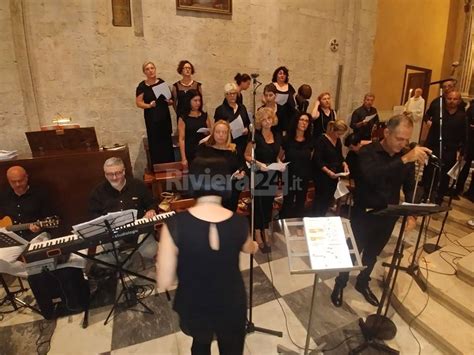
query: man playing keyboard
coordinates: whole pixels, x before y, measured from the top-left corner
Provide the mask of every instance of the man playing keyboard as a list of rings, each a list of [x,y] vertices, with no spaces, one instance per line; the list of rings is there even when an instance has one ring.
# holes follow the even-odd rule
[[[121,158],[116,157],[111,157],[105,161],[103,168],[104,169],[105,181],[96,186],[91,195],[89,201],[89,212],[92,219],[108,213],[130,209],[135,209],[138,211],[137,218],[151,218],[156,215],[155,204],[151,193],[143,182],[130,176],[126,175],[125,166]],[[156,254],[156,243],[153,238],[148,238],[138,250],[143,256],[152,257]],[[124,239],[129,242],[135,242],[136,238]]]

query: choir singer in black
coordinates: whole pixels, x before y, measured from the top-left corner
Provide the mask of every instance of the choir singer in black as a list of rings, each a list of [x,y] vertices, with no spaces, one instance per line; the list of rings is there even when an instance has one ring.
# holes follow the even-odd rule
[[[400,190],[403,186],[405,200],[410,201],[413,193],[415,181],[414,176],[414,161],[424,163],[431,151],[427,148],[417,146],[406,153],[402,151],[408,144],[413,128],[413,120],[410,114],[402,114],[390,118],[384,131],[384,139],[380,142],[374,142],[361,148],[359,154],[359,167],[360,172],[356,177],[354,199],[354,206],[351,219],[351,226],[359,250],[362,254],[362,264],[367,267],[358,274],[355,289],[363,295],[367,302],[375,306],[380,303],[369,287],[370,276],[379,254],[383,250],[391,235],[397,219],[396,217],[378,216],[370,213],[371,210],[377,210],[385,208],[388,204],[398,204],[400,200]],[[337,307],[342,306],[343,290],[347,283],[349,277],[349,273],[340,273],[336,280],[334,289],[331,295],[331,301]],[[413,225],[414,218],[410,218],[409,225]]]

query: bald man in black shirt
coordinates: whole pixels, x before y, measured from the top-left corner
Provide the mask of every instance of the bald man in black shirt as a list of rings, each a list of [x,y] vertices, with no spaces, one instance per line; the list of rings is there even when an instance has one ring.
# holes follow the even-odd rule
[[[413,128],[413,121],[410,115],[403,114],[391,118],[388,122],[384,134],[384,139],[380,142],[374,142],[361,148],[358,156],[359,168],[359,173],[356,177],[354,199],[354,206],[351,218],[351,225],[358,248],[362,255],[362,263],[367,268],[360,272],[357,278],[355,289],[363,295],[367,302],[378,307],[379,301],[369,287],[370,276],[379,255],[388,241],[397,220],[397,217],[378,216],[370,213],[371,210],[383,209],[390,204],[398,204],[400,199],[400,190],[403,186],[406,201],[410,201],[414,188],[414,161],[424,162],[431,151],[424,147],[416,147],[405,154],[401,150],[408,145]],[[331,297],[333,304],[338,307],[342,305],[343,290],[347,283],[349,277],[349,273],[341,273],[337,278]],[[414,218],[410,218],[410,224],[413,225]]]

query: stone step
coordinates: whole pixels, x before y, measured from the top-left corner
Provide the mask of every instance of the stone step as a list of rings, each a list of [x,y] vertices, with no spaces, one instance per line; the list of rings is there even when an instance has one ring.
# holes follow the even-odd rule
[[[472,336],[472,324],[441,304],[433,297],[433,293],[429,288],[427,293],[424,293],[413,280],[411,276],[404,272],[399,272],[392,299],[392,305],[404,320],[419,332],[425,338],[444,353],[455,354],[469,354],[473,352],[474,346],[474,339]],[[427,280],[434,274],[429,272]],[[426,271],[422,269],[422,273],[426,276]]]
[[[457,268],[457,274],[458,278],[472,286],[474,286],[474,253],[470,253],[470,254],[462,258],[458,261]],[[466,249],[472,249],[473,243],[472,245],[472,241],[469,245],[463,238],[459,241],[462,246],[469,247]],[[474,235],[472,232],[471,235]]]
[[[453,241],[438,251],[431,254],[422,253],[419,259],[419,267],[422,269],[420,273],[421,279],[425,282],[432,297],[437,300],[440,304],[454,312],[460,317],[471,323],[474,323],[474,300],[472,296],[473,292],[472,286],[457,277],[456,260],[461,256],[473,254],[458,244],[467,245],[474,245],[474,232],[465,237]],[[408,249],[406,255],[413,251]],[[404,262],[408,264],[408,256]],[[428,272],[425,271],[428,267]]]

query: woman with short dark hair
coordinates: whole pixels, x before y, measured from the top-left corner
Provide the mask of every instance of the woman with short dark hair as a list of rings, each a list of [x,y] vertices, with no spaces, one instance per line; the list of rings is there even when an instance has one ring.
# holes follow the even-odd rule
[[[190,174],[192,189],[197,201],[195,206],[168,219],[162,228],[157,259],[157,281],[160,288],[169,289],[178,280],[173,309],[178,313],[181,330],[193,338],[191,354],[210,354],[211,344],[215,336],[221,354],[242,354],[244,349],[247,303],[245,287],[239,267],[239,252],[254,253],[257,249],[257,245],[248,235],[248,223],[245,217],[237,215],[221,206],[221,202],[226,183],[221,176],[228,174],[223,159],[208,159],[199,157],[195,159],[190,168]]]
[[[201,83],[193,80],[192,76],[195,72],[195,69],[192,63],[187,60],[181,60],[178,65],[177,72],[182,75],[182,79],[174,83],[172,88],[173,104],[177,117],[180,117],[184,108],[185,103],[189,100],[189,90],[196,90],[200,93],[202,98],[202,90]]]
[[[207,136],[209,131],[205,132],[205,129],[210,130],[211,126],[211,123],[206,112],[202,111],[202,95],[196,90],[189,90],[182,113],[178,120],[179,148],[180,146],[181,159],[183,166],[187,168],[194,158],[200,141]]]
[[[250,86],[251,82],[251,78],[248,74],[244,73],[243,74],[239,73],[237,73],[234,78],[235,81],[238,87],[237,103],[239,104],[243,104],[243,100],[242,91],[243,91],[247,90]]]
[[[279,66],[274,72],[272,78],[272,82],[275,86],[277,90],[277,94],[276,101],[279,106],[279,111],[280,113],[278,117],[279,119],[277,130],[284,134],[288,129],[291,120],[295,118],[296,105],[294,95],[295,97],[295,90],[293,86],[289,83],[289,72],[288,68],[284,66]]]

